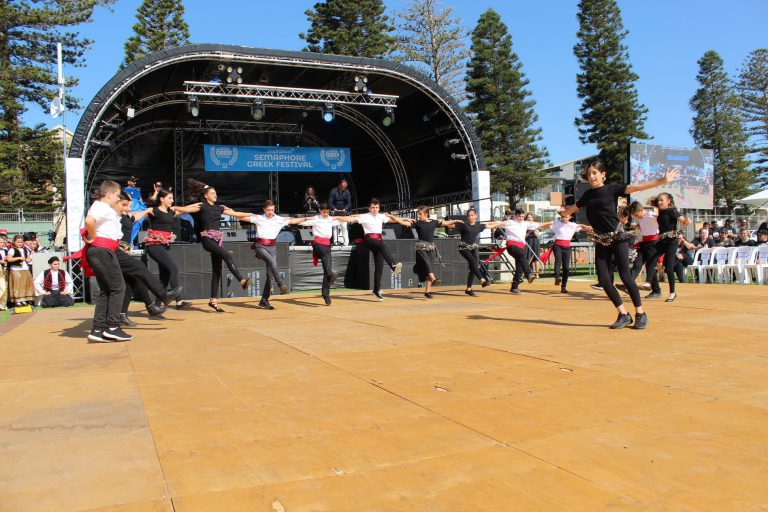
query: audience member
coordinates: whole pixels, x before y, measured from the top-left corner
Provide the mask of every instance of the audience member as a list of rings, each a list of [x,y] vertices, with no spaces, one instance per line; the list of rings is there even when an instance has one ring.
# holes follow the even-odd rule
[[[750,238],[750,233],[748,229],[743,227],[740,231],[738,239],[737,238],[734,245],[738,247],[743,246],[754,246],[758,244]]]
[[[698,233],[698,237],[694,239],[692,243],[694,244],[696,248],[706,247],[711,248],[715,246],[714,240],[710,237],[709,230],[706,226],[707,223],[703,223],[706,225],[700,229]]]
[[[319,202],[316,196],[315,189],[311,185],[306,188],[304,196],[304,212],[307,214],[315,214],[319,213]]]
[[[7,231],[3,229],[4,230],[0,230],[0,311],[5,311],[7,308],[7,289],[6,266],[5,258],[7,254],[9,246],[7,238]]]
[[[59,307],[68,307],[74,305],[73,292],[73,281],[68,272],[60,267],[60,261],[57,256],[53,256],[48,260],[49,268],[40,273],[34,281],[35,291],[37,296],[42,298],[41,305],[46,308]]]

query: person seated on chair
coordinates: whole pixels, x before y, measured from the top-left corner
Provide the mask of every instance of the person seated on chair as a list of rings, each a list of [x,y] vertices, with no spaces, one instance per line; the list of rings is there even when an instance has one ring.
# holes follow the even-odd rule
[[[744,246],[753,246],[757,245],[756,241],[752,240],[750,237],[750,233],[748,228],[742,228],[739,233],[739,237],[735,242],[735,246],[739,247]]]
[[[709,231],[706,227],[702,227],[698,233],[699,236],[694,239],[692,243],[696,246],[697,249],[704,247],[711,248],[715,247],[715,243],[713,239],[709,235]]]
[[[57,256],[53,256],[48,260],[49,268],[40,273],[34,281],[35,290],[37,296],[42,298],[42,306],[47,308],[56,307],[68,307],[74,305],[73,292],[73,282],[71,277],[67,271],[60,268],[60,261]]]
[[[756,245],[763,245],[768,244],[768,230],[758,230],[757,235],[757,241]]]

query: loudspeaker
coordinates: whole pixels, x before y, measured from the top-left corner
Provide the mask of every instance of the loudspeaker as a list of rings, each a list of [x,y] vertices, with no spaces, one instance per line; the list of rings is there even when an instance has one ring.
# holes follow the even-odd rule
[[[247,232],[244,230],[227,230],[223,231],[224,235],[224,242],[247,242]]]
[[[314,239],[314,237],[311,229],[309,228],[303,228],[298,230],[298,233],[300,237],[301,242],[306,243],[311,243]]]
[[[397,235],[396,237],[395,229],[391,228],[383,228],[382,233],[382,239],[385,240],[397,240]]]

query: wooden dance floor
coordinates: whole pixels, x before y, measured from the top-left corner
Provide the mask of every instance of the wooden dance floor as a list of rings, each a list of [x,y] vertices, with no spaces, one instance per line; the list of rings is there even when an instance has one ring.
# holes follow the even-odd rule
[[[477,299],[464,296],[461,288],[441,288],[430,302],[417,290],[390,291],[382,304],[365,292],[337,293],[332,307],[321,306],[320,296],[300,294],[274,298],[275,312],[256,310],[252,301],[222,300],[226,313],[216,314],[199,301],[191,311],[171,311],[164,323],[138,316],[134,342],[87,345],[91,308],[38,312],[8,331],[15,319],[0,325],[0,511],[206,511],[526,511],[768,511],[768,287],[682,284],[676,303],[648,302],[650,326],[644,331],[606,329],[616,316],[603,294],[575,281],[565,297],[551,284],[524,285],[525,295],[511,296],[503,285],[479,291]]]

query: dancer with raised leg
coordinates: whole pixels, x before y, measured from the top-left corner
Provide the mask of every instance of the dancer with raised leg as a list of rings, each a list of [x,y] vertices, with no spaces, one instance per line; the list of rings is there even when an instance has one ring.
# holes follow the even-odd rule
[[[655,265],[660,257],[664,257],[663,264],[669,287],[670,294],[665,302],[673,302],[677,296],[675,284],[676,278],[674,270],[679,246],[677,226],[678,221],[686,227],[691,221],[681,214],[675,206],[673,197],[668,193],[662,193],[648,202],[659,210],[658,219],[659,234],[655,252],[651,257],[650,263]]]
[[[515,262],[515,270],[510,290],[511,294],[518,294],[523,293],[518,289],[524,275],[527,279],[528,283],[532,283],[536,278],[529,265],[528,250],[531,249],[527,246],[526,239],[526,232],[550,227],[553,222],[543,223],[525,221],[525,212],[520,209],[516,209],[513,216],[500,224],[504,230],[506,238],[506,250],[513,258]],[[504,250],[496,251],[497,255]],[[538,254],[534,254],[534,258],[538,258]]]
[[[582,175],[591,187],[577,200],[576,204],[565,209],[563,213],[570,216],[582,208],[586,208],[588,221],[594,231],[589,235],[595,243],[595,264],[599,282],[618,312],[617,320],[609,327],[615,329],[631,326],[633,321],[612,281],[609,266],[612,257],[621,279],[628,291],[636,310],[635,328],[642,329],[647,325],[647,316],[643,309],[638,288],[631,276],[629,265],[629,235],[619,228],[619,217],[617,212],[618,198],[624,195],[660,186],[678,180],[679,170],[667,170],[662,179],[634,184],[605,184],[607,170],[602,162],[596,161],[589,165]]]
[[[460,235],[459,248],[460,255],[467,261],[469,269],[465,294],[472,297],[477,296],[472,288],[475,278],[479,281],[482,287],[486,287],[491,284],[489,280],[484,277],[480,270],[479,266],[478,245],[477,241],[480,234],[487,229],[495,229],[503,224],[495,221],[483,223],[477,221],[477,212],[474,208],[470,208],[466,213],[467,221],[455,225]]]
[[[559,219],[553,222],[551,227],[555,235],[554,244],[552,248],[552,253],[555,259],[554,264],[554,285],[561,285],[561,293],[568,294],[567,285],[569,275],[571,248],[571,241],[574,235],[582,230],[589,231],[591,227],[575,223],[570,221],[570,216],[562,214]]]
[[[222,262],[226,263],[228,268],[238,281],[244,290],[250,285],[250,278],[244,278],[237,268],[232,254],[222,248],[224,234],[221,230],[221,218],[222,214],[234,216],[238,213],[222,205],[217,204],[218,197],[215,188],[191,178],[188,182],[188,189],[192,196],[201,200],[199,213],[198,226],[200,230],[200,238],[203,248],[210,254],[212,271],[209,307],[218,312],[224,311],[218,304],[218,294],[220,289],[222,274]]]

